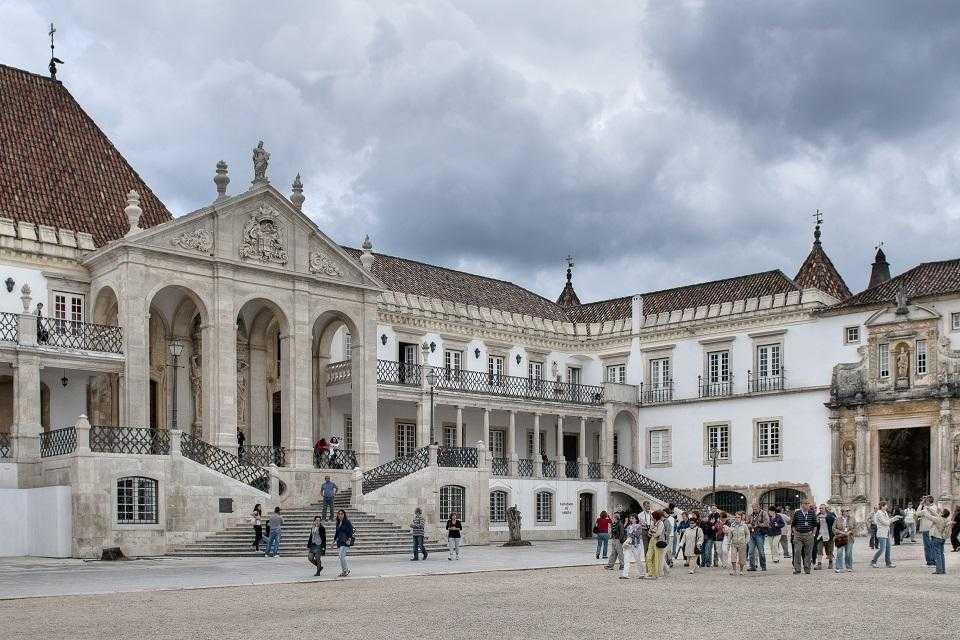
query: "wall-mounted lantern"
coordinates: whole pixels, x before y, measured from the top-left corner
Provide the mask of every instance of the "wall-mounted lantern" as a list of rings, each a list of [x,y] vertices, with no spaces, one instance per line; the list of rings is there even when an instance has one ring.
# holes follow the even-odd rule
[[[386,346],[388,339],[388,338],[385,333],[381,335],[380,339],[383,346]]]
[[[479,359],[480,355],[480,350],[479,348],[475,348],[474,354],[476,359]]]
[[[8,277],[5,281],[4,283],[6,287],[7,292],[12,292],[14,288],[15,284],[15,282],[13,278],[12,277]]]

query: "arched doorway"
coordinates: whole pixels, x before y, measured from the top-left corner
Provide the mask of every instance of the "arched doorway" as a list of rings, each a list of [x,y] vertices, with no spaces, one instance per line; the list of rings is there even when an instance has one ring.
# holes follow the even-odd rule
[[[772,506],[787,509],[794,510],[799,508],[802,501],[807,497],[805,492],[797,489],[789,488],[778,488],[766,492],[759,497],[759,504],[762,509],[766,509]]]
[[[626,410],[621,410],[614,419],[613,442],[608,444],[611,448],[610,454],[614,464],[618,464],[626,467],[637,468],[640,461],[634,459],[640,448],[638,440],[639,436],[637,422],[632,413]]]
[[[282,450],[288,451],[292,448],[289,377],[290,373],[289,334],[287,317],[277,304],[266,299],[256,298],[244,303],[236,316],[236,422],[238,431],[242,432],[251,453],[262,451],[264,447],[273,447],[272,460],[279,462],[286,460]]]
[[[350,383],[360,379],[355,368],[363,363],[363,342],[352,319],[342,312],[331,310],[320,315],[314,322],[312,334],[313,400],[313,438],[315,442],[321,438],[337,437],[340,443],[339,449],[353,453],[360,448],[364,438],[362,420],[355,414],[356,398],[361,387]],[[334,461],[333,466],[343,465],[342,461]],[[319,464],[323,465],[323,460],[315,460]]]
[[[702,502],[706,504],[714,504],[719,510],[730,514],[734,514],[740,511],[747,512],[747,499],[745,495],[741,493],[733,491],[718,491],[715,496],[713,493],[708,494],[703,498]]]
[[[594,494],[591,492],[580,492],[578,502],[578,531],[581,539],[588,539],[593,537],[593,528],[596,518],[594,510]]]
[[[615,513],[635,514],[640,512],[641,506],[639,502],[630,495],[616,491],[609,492],[609,505],[607,510],[610,514]]]

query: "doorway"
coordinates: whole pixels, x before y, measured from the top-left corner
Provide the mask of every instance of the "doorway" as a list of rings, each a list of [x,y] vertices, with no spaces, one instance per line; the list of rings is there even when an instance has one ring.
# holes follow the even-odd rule
[[[931,435],[929,426],[920,428],[884,429],[878,431],[879,463],[879,498],[885,500],[896,508],[903,508],[910,502],[916,503],[921,496],[929,494],[930,490]]]
[[[593,537],[594,516],[593,493],[581,493],[579,497],[579,531],[581,539],[588,539]]]
[[[282,446],[282,436],[281,421],[282,417],[281,404],[281,392],[278,391],[273,393],[272,398],[272,446]]]
[[[569,462],[573,461],[577,461],[579,449],[579,436],[576,434],[563,434],[563,456],[565,460]]]
[[[158,401],[159,403],[158,382],[155,380],[150,380],[149,387],[149,392],[150,396],[149,401],[149,429],[156,431],[159,427],[158,422],[159,410]]]

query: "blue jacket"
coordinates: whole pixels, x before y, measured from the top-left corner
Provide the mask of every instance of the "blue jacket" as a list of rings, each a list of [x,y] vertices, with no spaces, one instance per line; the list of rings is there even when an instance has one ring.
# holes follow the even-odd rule
[[[773,536],[781,535],[784,527],[785,523],[782,516],[778,513],[770,518],[771,525],[768,531],[768,535]]]
[[[348,519],[345,519],[338,524],[337,524],[334,537],[334,543],[338,546],[348,546],[348,540],[354,536],[354,528],[352,524]]]

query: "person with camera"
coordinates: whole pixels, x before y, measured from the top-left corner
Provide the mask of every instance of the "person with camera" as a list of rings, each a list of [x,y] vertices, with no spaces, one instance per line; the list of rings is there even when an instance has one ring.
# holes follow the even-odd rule
[[[822,570],[822,557],[825,555],[828,559],[828,569],[833,568],[834,554],[834,536],[833,527],[836,517],[827,507],[825,504],[821,504],[819,508],[817,517],[818,519],[815,533],[816,547],[816,561],[815,570]]]
[[[853,549],[856,526],[849,509],[844,507],[841,511],[840,517],[836,518],[833,524],[833,528],[835,553],[834,571],[839,574],[843,571],[852,572]]]
[[[801,574],[801,566],[805,574],[810,574],[815,546],[815,532],[818,521],[810,500],[805,499],[798,510],[794,512],[792,519],[793,557],[793,575]]]
[[[748,551],[749,566],[748,571],[752,572],[757,570],[757,558],[759,558],[759,565],[762,571],[767,571],[765,550],[766,542],[766,537],[770,527],[770,519],[766,511],[761,510],[758,503],[754,503],[752,507],[752,511],[749,517],[748,525],[750,530],[750,541]]]
[[[924,556],[927,566],[936,566],[930,539],[930,530],[939,513],[934,504],[933,496],[926,495],[922,497],[916,514],[918,522],[918,528],[922,537],[924,552]]]
[[[745,515],[742,511],[737,513],[733,519],[729,520],[724,527],[725,539],[729,541],[731,570],[730,575],[743,576],[747,562],[747,551],[749,536],[749,527],[744,523]]]
[[[877,538],[878,546],[871,562],[872,568],[879,568],[878,561],[882,555],[884,559],[886,567],[891,568],[895,567],[891,557],[891,525],[898,520],[900,516],[891,516],[888,510],[886,502],[881,500],[876,511],[873,516],[874,523],[877,527]]]
[[[697,511],[692,511],[689,520],[689,526],[682,532],[680,545],[687,560],[688,564],[688,574],[694,574],[705,542],[705,538],[703,529],[700,525],[700,513]]]

